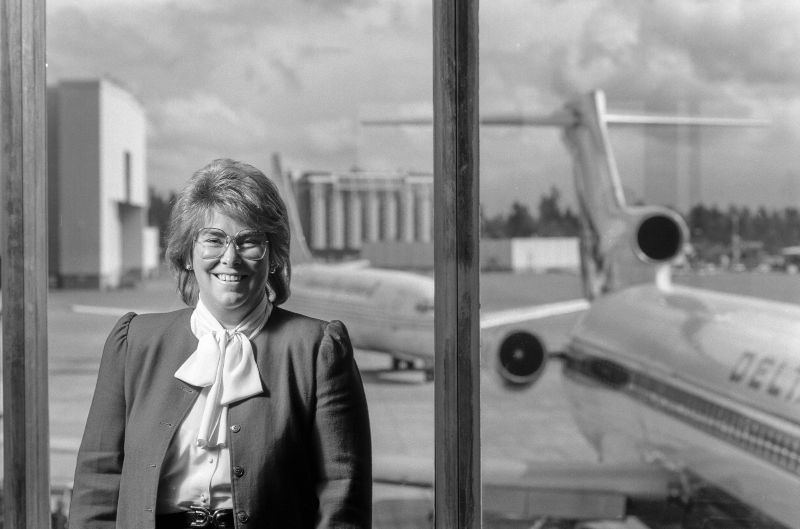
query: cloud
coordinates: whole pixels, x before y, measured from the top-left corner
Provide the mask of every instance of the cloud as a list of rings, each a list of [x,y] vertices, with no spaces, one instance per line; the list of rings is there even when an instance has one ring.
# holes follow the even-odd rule
[[[746,1],[690,3],[685,1],[675,3],[656,2],[646,13],[646,27],[651,33],[653,40],[677,49],[685,49],[695,66],[698,74],[712,81],[732,81],[756,84],[796,84],[800,77],[800,65],[796,59],[800,50],[800,35],[797,30],[800,23],[800,5],[795,2],[750,2]]]
[[[349,154],[353,154],[355,143],[355,133],[356,125],[353,119],[343,118],[334,120],[320,121],[310,123],[304,127],[304,138],[311,148],[313,150],[323,154],[336,154],[345,152]]]
[[[429,107],[432,99],[432,8],[430,0],[339,1],[252,0],[179,2],[174,0],[49,0],[48,5],[48,76],[52,79],[109,75],[127,85],[146,107],[151,120],[150,175],[162,185],[215,150],[255,157],[279,150],[287,161],[339,169],[369,163],[380,169],[431,167],[430,131],[406,130],[369,135],[354,125],[361,111],[379,105],[402,112],[404,108]],[[798,35],[800,5],[792,1],[582,0],[578,2],[495,0],[480,5],[480,111],[550,113],[574,95],[593,89],[605,89],[612,108],[661,109],[697,108],[710,113],[771,116],[782,108],[795,108],[800,70]],[[565,169],[532,160],[515,151],[537,148],[518,135],[495,139],[499,133],[485,136],[484,169],[493,176],[538,174],[545,178],[571,179]],[[782,118],[781,133],[791,136],[799,126]],[[554,151],[550,141],[541,158]]]
[[[162,141],[166,138],[184,138],[187,143],[208,144],[235,143],[239,145],[262,144],[268,134],[263,122],[233,108],[216,95],[205,93],[193,93],[187,97],[169,99],[155,106],[151,112],[154,141]]]
[[[641,2],[607,0],[596,6],[582,29],[577,47],[567,42],[551,55],[551,65],[556,89],[569,93],[583,92],[590,87],[601,87],[624,98],[688,98],[707,99],[722,93],[724,97],[741,96],[742,87],[752,92],[791,86],[793,90],[800,78],[800,61],[794,60],[800,53],[800,4],[785,2],[712,1],[700,2],[686,0]]]

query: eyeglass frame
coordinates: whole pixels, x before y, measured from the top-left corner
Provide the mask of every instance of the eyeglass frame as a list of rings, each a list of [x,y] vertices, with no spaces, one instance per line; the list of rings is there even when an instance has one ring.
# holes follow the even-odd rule
[[[199,236],[203,230],[215,230],[225,235],[225,243],[219,255],[212,257],[203,257],[201,254],[201,259],[209,261],[219,259],[223,256],[232,242],[234,243],[234,249],[239,256],[249,261],[260,261],[265,258],[269,249],[270,243],[267,232],[265,231],[246,228],[238,231],[235,235],[231,236],[221,228],[208,227],[204,227],[197,230],[197,233],[194,239],[194,244],[199,243],[202,245],[203,243],[199,241]],[[242,256],[239,245],[235,240],[244,232],[251,232],[264,235],[265,239],[264,252],[260,258],[249,258]]]

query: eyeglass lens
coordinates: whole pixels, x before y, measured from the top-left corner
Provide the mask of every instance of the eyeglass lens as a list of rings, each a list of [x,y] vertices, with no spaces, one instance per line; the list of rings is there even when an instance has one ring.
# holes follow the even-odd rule
[[[242,230],[234,236],[229,236],[224,230],[213,228],[203,228],[198,233],[197,242],[200,246],[202,259],[215,259],[221,257],[225,252],[229,244],[233,242],[236,250],[242,258],[250,260],[260,260],[265,256],[268,244],[266,233],[252,230]]]

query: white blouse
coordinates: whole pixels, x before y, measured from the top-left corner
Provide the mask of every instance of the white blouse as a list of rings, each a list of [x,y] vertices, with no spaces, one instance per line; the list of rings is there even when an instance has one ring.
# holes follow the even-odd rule
[[[192,505],[201,505],[209,509],[232,508],[230,456],[229,448],[223,445],[200,447],[197,442],[197,432],[200,426],[209,388],[204,388],[193,407],[177,431],[168,449],[162,470],[158,491],[157,514],[168,514],[188,509]]]

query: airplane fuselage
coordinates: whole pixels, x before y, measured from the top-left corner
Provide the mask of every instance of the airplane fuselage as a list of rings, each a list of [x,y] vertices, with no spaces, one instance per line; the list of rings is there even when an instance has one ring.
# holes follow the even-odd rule
[[[434,336],[433,313],[434,286],[431,278],[413,273],[367,267],[359,268],[322,264],[303,264],[294,267],[291,286],[291,295],[285,306],[289,309],[323,319],[339,319],[347,325],[352,341],[358,348],[388,353],[395,358],[410,360],[421,359],[428,367],[433,365]]]
[[[635,453],[649,461],[656,461],[714,485],[788,527],[800,527],[800,373],[800,306],[676,286],[664,289],[651,284],[626,288],[598,298],[574,330],[564,366],[565,380],[576,418],[584,434],[606,460],[624,459]]]

